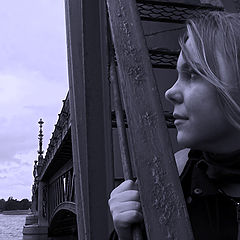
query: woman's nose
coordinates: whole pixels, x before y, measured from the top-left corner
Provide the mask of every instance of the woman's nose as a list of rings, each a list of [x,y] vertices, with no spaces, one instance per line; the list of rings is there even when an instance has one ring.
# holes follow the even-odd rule
[[[183,94],[178,87],[176,83],[172,86],[172,87],[165,92],[165,96],[166,100],[167,100],[173,104],[179,104],[183,102]]]

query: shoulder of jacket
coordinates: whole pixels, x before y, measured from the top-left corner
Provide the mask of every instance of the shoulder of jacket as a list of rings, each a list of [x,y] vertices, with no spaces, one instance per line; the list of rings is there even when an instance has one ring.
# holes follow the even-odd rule
[[[178,170],[179,175],[181,175],[182,172],[185,166],[188,159],[188,154],[190,150],[189,148],[184,148],[186,149],[183,149],[179,151],[177,151],[174,155]]]

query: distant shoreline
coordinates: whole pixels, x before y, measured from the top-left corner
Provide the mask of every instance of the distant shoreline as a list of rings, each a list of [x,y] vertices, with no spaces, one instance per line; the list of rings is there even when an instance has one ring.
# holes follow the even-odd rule
[[[27,215],[31,213],[31,210],[11,210],[7,211],[4,211],[0,212],[0,214],[5,215]]]

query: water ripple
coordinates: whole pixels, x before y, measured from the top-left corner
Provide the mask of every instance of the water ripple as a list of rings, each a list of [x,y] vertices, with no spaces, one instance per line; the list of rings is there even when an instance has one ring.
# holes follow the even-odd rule
[[[26,215],[4,215],[0,214],[0,240],[22,240],[23,237],[22,232],[25,221]]]

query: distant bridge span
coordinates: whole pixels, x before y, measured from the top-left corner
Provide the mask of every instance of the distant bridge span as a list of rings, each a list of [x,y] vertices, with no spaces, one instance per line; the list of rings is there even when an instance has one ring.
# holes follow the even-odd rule
[[[62,236],[72,237],[72,239],[77,239],[76,207],[75,201],[74,184],[75,174],[73,168],[72,152],[71,133],[69,98],[67,94],[67,98],[63,102],[63,106],[53,133],[52,134],[45,157],[43,157],[42,141],[43,141],[43,132],[42,128],[43,124],[42,120],[39,121],[40,128],[39,137],[38,161],[35,162],[34,172],[33,199],[32,212],[39,217],[38,218],[29,216],[23,231],[25,238],[29,235],[29,231],[36,232],[41,233],[43,239],[49,237],[64,237]],[[31,226],[35,223],[35,228]]]

